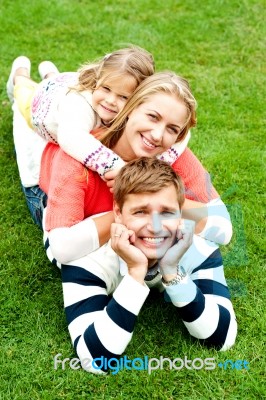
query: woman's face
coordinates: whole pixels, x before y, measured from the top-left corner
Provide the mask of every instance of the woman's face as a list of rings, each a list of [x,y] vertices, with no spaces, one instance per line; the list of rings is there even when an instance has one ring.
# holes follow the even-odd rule
[[[140,157],[152,157],[163,152],[169,148],[175,143],[178,136],[187,121],[187,108],[182,100],[177,99],[175,95],[161,92],[150,96],[148,100],[139,106],[130,114],[123,134],[113,149],[117,153],[126,161]]]

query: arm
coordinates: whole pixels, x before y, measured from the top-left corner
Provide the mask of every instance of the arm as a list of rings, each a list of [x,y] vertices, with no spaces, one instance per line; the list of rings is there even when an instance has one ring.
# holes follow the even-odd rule
[[[181,141],[174,144],[167,150],[161,154],[158,155],[157,158],[166,162],[170,164],[171,165],[175,163],[175,162],[181,155],[184,151],[186,148],[189,141],[191,137],[190,131],[188,131],[188,132],[184,139]]]
[[[194,337],[198,339],[208,346],[213,346],[221,350],[227,350],[234,344],[237,332],[237,325],[233,308],[224,275],[221,255],[219,249],[213,250],[215,247],[203,239],[195,237],[193,244],[181,260],[180,263],[187,271],[187,276],[181,280],[178,284],[170,286],[166,286],[166,292],[170,300],[177,309],[189,333]],[[198,266],[195,266],[195,260],[198,260]]]
[[[84,256],[97,248],[109,239],[110,227],[113,220],[113,213],[111,212],[101,215],[95,216],[96,213],[105,212],[112,209],[112,205],[113,199],[105,183],[99,178],[97,174],[87,170],[77,161],[62,151],[58,146],[50,144],[44,153],[42,162],[41,177],[44,176],[41,180],[48,195],[48,202],[44,217],[44,241],[49,240],[51,253],[49,259],[55,259],[60,263],[65,263]],[[99,201],[99,196],[102,196],[102,201]]]
[[[217,198],[207,203],[202,203],[186,199],[184,204],[182,208],[182,218],[192,220],[196,223],[195,229],[195,233],[201,237],[216,243],[219,244],[225,245],[229,243],[231,239],[232,235],[232,226],[229,212],[228,212],[226,207],[220,198]]]
[[[58,262],[63,264],[71,262],[73,260],[83,257],[96,250],[110,239],[110,231],[111,225],[114,221],[113,211],[112,211],[100,216],[89,217],[70,227],[63,227],[52,229],[47,236],[49,240],[51,251],[53,256]]]
[[[124,164],[123,160],[111,150],[106,147],[89,132],[95,127],[97,117],[91,106],[91,95],[89,92],[79,93],[71,91],[64,97],[60,103],[58,121],[58,128],[57,139],[60,146],[65,152],[80,162],[88,168],[95,171],[103,178],[106,171],[121,168]]]
[[[85,370],[95,373],[102,373],[107,370],[101,360],[120,357],[131,340],[137,317],[149,293],[149,288],[139,283],[128,274],[118,283],[119,271],[118,257],[110,250],[109,243],[92,254],[69,265],[62,265],[62,278],[65,310],[71,338],[76,350],[77,354],[81,361],[86,359]],[[98,358],[97,364],[92,364],[92,360]],[[107,297],[113,290],[113,298]]]
[[[184,206],[184,213],[182,217],[196,221],[196,233],[208,240],[221,244],[227,244],[230,242],[232,235],[232,226],[229,213],[228,212],[225,205],[219,196],[212,184],[210,176],[199,161],[191,151],[191,150],[187,148],[173,165],[173,168],[182,179],[185,187],[185,195],[187,200]]]

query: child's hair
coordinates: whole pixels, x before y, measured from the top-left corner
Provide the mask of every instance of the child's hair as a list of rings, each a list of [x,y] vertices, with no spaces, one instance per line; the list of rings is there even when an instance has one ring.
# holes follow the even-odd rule
[[[129,47],[117,50],[92,63],[86,63],[78,70],[79,74],[79,81],[75,88],[78,91],[89,90],[93,91],[98,87],[99,81],[101,85],[108,79],[119,78],[125,75],[130,75],[134,77],[136,81],[136,85],[138,85],[146,78],[154,73],[154,60],[152,54],[138,46],[132,45]]]
[[[121,211],[127,195],[131,194],[146,193],[155,193],[173,184],[175,188],[180,210],[185,200],[184,191],[184,187],[180,177],[176,173],[169,164],[156,158],[141,157],[141,158],[128,162],[119,172],[115,180],[114,187],[114,199]]]
[[[106,131],[103,131],[99,138],[104,145],[111,148],[115,145],[123,133],[127,122],[128,117],[132,111],[142,104],[148,101],[149,97],[155,94],[162,92],[168,94],[175,95],[178,99],[183,101],[187,109],[187,120],[177,138],[176,142],[183,140],[187,134],[190,128],[196,125],[196,110],[197,104],[195,99],[191,92],[189,85],[186,79],[183,78],[170,71],[156,73],[146,78],[136,89],[133,94],[129,99],[126,104],[112,124]]]

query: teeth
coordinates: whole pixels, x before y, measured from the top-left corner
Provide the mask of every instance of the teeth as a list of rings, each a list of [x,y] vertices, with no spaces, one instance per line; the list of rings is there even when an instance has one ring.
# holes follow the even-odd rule
[[[143,136],[143,141],[147,146],[151,148],[155,148],[156,146],[151,143],[145,138]]]
[[[165,238],[158,237],[150,238],[152,237],[147,237],[142,239],[147,242],[156,244],[161,243],[164,239]]]

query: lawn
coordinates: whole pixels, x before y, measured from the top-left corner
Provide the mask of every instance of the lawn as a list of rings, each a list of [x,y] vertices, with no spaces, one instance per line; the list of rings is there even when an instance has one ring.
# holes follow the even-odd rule
[[[265,182],[265,117],[265,53],[265,3],[261,0],[184,0],[92,1],[50,0],[34,2],[30,0],[2,0],[0,14],[1,52],[0,99],[1,103],[0,124],[0,203],[1,207],[0,218],[0,299],[1,309],[0,400],[67,399],[178,399],[182,400],[259,399],[265,398],[265,300],[265,240],[264,236]],[[193,131],[190,146],[212,175],[214,184],[229,208],[234,226],[234,234],[231,244],[222,248],[226,273],[239,326],[237,342],[230,351],[223,353],[204,348],[190,338],[169,304],[151,294],[140,314],[133,338],[126,352],[128,358],[140,357],[195,358],[215,358],[216,364],[231,360],[247,360],[248,368],[218,367],[213,370],[184,368],[177,370],[166,368],[152,371],[126,370],[100,377],[70,367],[54,369],[54,356],[61,353],[62,359],[75,357],[70,341],[64,314],[59,271],[49,263],[43,250],[41,232],[32,222],[21,191],[12,138],[12,112],[6,95],[5,86],[13,59],[22,53],[32,59],[32,77],[38,79],[37,64],[44,59],[52,59],[62,71],[74,71],[83,63],[132,42],[152,52],[155,58],[157,70],[172,69],[188,79],[198,102],[198,125]]]

